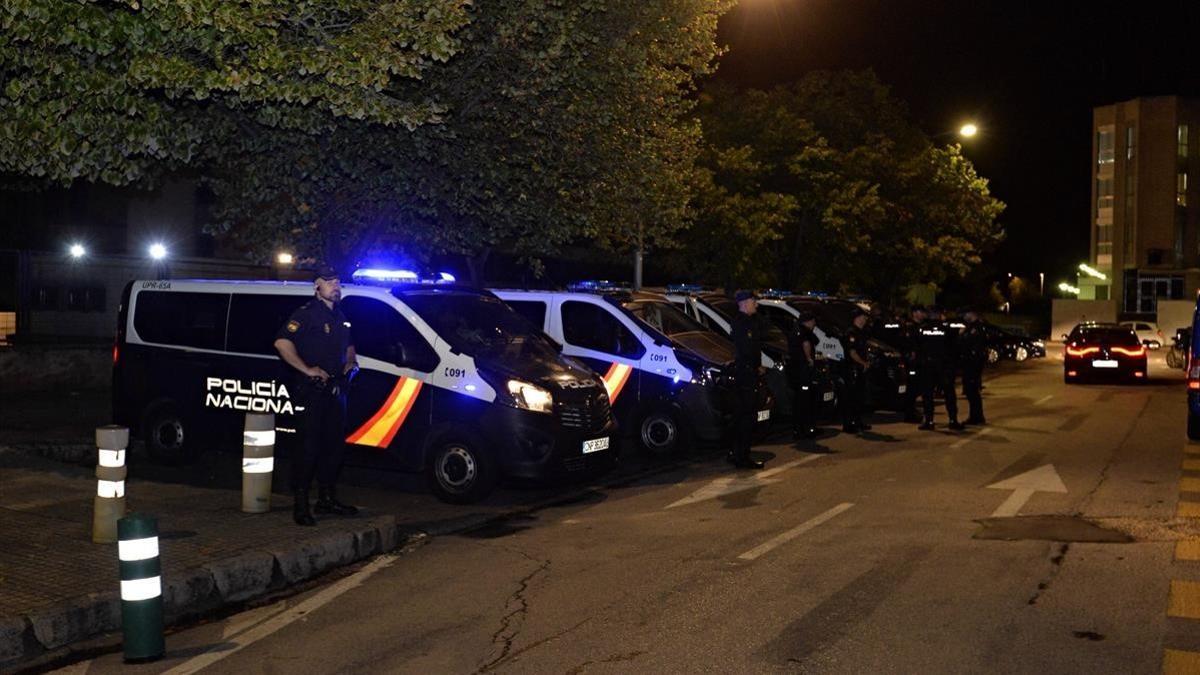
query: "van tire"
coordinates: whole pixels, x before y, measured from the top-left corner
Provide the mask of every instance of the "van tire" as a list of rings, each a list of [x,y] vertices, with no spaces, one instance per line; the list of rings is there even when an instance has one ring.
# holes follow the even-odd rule
[[[142,436],[147,450],[153,460],[159,463],[173,466],[190,464],[198,458],[199,452],[193,439],[189,438],[185,421],[175,404],[168,402],[152,405],[143,418],[142,429]]]
[[[431,491],[441,500],[452,504],[468,504],[483,500],[493,491],[498,481],[498,473],[494,460],[478,438],[471,434],[456,432],[437,439],[431,448],[427,469],[427,476]]]
[[[635,431],[637,444],[649,456],[662,458],[673,456],[686,446],[684,428],[679,414],[669,408],[658,407],[649,409],[638,420]]]

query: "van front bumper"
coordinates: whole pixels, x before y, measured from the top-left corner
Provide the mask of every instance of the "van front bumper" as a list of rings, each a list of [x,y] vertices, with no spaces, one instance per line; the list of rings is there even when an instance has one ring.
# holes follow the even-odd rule
[[[534,480],[550,480],[576,475],[592,475],[612,469],[618,463],[618,427],[611,418],[600,428],[592,430],[566,428],[555,415],[498,406],[485,422],[485,430],[503,474],[515,478]],[[608,448],[584,453],[585,442],[608,438]]]

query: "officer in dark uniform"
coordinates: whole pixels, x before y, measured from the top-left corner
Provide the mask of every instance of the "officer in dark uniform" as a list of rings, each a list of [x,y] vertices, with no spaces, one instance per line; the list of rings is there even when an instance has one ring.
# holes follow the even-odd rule
[[[900,332],[900,345],[895,345],[902,350],[908,370],[906,382],[906,389],[902,399],[902,408],[906,422],[917,423],[923,421],[916,408],[916,399],[921,388],[920,381],[920,373],[917,355],[920,341],[920,325],[927,319],[927,313],[925,307],[921,305],[915,305],[911,308],[909,318],[903,321]]]
[[[862,415],[865,404],[867,379],[866,374],[871,366],[867,345],[869,336],[865,329],[869,318],[866,312],[856,307],[852,312],[852,325],[844,337],[845,361],[845,389],[842,406],[843,432],[856,433],[872,429],[870,425],[863,422]]]
[[[816,415],[816,347],[818,340],[814,331],[816,323],[815,315],[810,312],[802,311],[797,318],[795,328],[789,336],[789,346],[788,369],[793,391],[793,435],[795,439],[814,438],[817,433],[815,421]]]
[[[920,324],[918,340],[917,365],[920,381],[924,418],[919,430],[935,430],[933,418],[935,406],[934,399],[935,391],[940,392],[945,400],[950,429],[961,430],[966,427],[957,420],[957,404],[955,386],[956,363],[954,333],[942,320],[942,314],[937,308],[930,308],[928,317]]]
[[[987,340],[985,325],[976,310],[969,308],[961,312],[965,324],[958,337],[958,347],[959,363],[962,374],[962,385],[963,393],[969,404],[969,414],[964,423],[975,425],[986,425],[981,395],[983,370],[986,362]]]
[[[355,515],[358,508],[340,502],[334,489],[340,472],[344,448],[344,435],[347,385],[357,370],[356,354],[349,335],[349,323],[338,307],[341,297],[340,281],[334,268],[324,264],[318,268],[315,282],[315,297],[296,311],[279,331],[274,344],[281,357],[294,371],[293,398],[296,404],[305,407],[298,420],[302,437],[299,451],[293,462],[292,485],[295,500],[293,514],[296,524],[310,526],[316,523],[309,506],[309,490],[315,475],[318,485],[318,498],[314,507],[317,513]]]
[[[735,388],[734,415],[734,443],[728,459],[739,468],[763,468],[764,462],[749,457],[757,411],[756,407],[758,382],[762,359],[761,330],[756,321],[757,302],[753,292],[742,290],[735,294],[738,310],[732,320],[731,336],[735,346],[734,379]]]

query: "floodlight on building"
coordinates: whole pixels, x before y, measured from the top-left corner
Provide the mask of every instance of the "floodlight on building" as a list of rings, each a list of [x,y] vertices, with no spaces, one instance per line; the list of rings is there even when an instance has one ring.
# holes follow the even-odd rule
[[[1107,276],[1098,270],[1085,263],[1081,263],[1078,267],[1080,271],[1089,276],[1101,280],[1107,280]]]
[[[68,250],[70,256],[74,259],[79,259],[85,256],[87,252],[85,247],[79,243],[72,243]]]
[[[1078,296],[1080,293],[1080,289],[1065,282],[1063,282],[1058,285],[1059,290],[1063,292],[1068,294],[1072,294]]]
[[[294,257],[292,253],[288,252],[279,252],[276,257],[277,263],[281,265],[291,265],[294,261]]]
[[[959,135],[964,138],[971,138],[977,135],[978,131],[977,125],[973,123],[966,123],[961,126],[959,130]]]
[[[168,254],[166,247],[161,243],[156,242],[149,246],[148,251],[151,258],[157,261],[160,261],[166,258]]]

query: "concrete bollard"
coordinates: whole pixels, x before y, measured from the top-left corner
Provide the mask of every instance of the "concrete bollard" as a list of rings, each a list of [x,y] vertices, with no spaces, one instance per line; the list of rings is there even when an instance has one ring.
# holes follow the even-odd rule
[[[125,426],[107,425],[96,429],[95,436],[98,449],[98,463],[96,468],[97,492],[94,500],[92,538],[94,543],[114,543],[118,540],[117,521],[125,515],[125,480],[127,475],[126,455],[129,439],[129,430]]]
[[[118,521],[119,539],[118,544],[120,573],[122,626],[124,658],[126,662],[145,662],[157,660],[163,656],[165,648],[161,570],[157,522],[152,516],[133,514]]]
[[[275,419],[273,414],[247,413],[244,421],[242,511],[248,513],[264,513],[270,511],[270,503],[274,463],[275,429]]]

